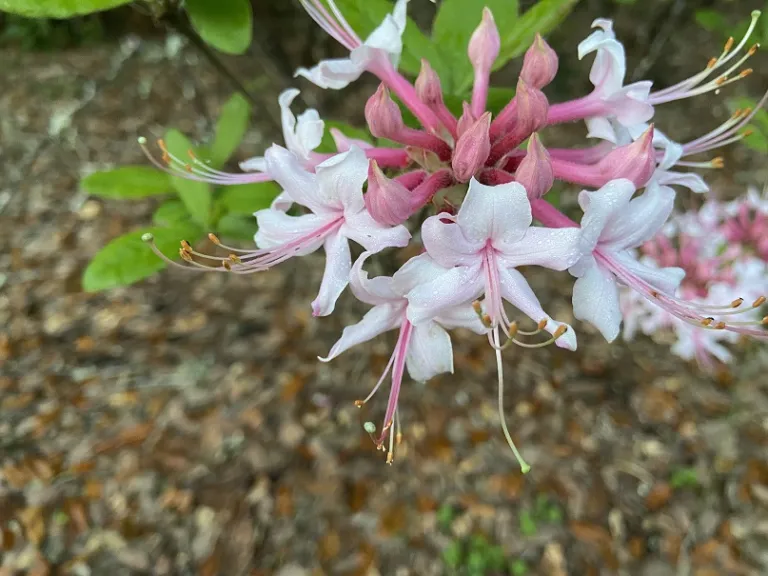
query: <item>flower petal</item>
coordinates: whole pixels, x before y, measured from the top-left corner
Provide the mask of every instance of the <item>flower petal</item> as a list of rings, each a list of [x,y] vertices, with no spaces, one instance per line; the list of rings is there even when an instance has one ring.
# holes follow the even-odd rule
[[[509,302],[530,318],[537,323],[543,320],[548,320],[545,329],[552,334],[563,324],[552,319],[542,308],[537,297],[522,274],[513,268],[499,268],[500,286],[503,298]],[[575,350],[577,346],[575,332],[569,325],[567,330],[555,343],[560,347]]]
[[[493,186],[485,186],[472,177],[468,191],[463,201],[456,220],[466,238],[473,242],[484,242],[490,240],[505,242],[513,242],[522,237],[532,222],[530,202],[523,186],[515,182]]]
[[[626,209],[635,191],[634,183],[626,179],[618,179],[609,182],[598,190],[593,192],[584,190],[579,194],[578,201],[584,213],[581,223],[581,250],[586,253],[593,251],[603,234],[605,228],[611,221],[627,211]]]
[[[427,322],[422,324],[414,326],[409,343],[406,356],[406,364],[410,375],[414,380],[424,382],[439,374],[448,372],[453,373],[453,357],[451,341],[448,333],[434,322]]]
[[[392,289],[399,295],[405,296],[412,290],[418,286],[432,281],[446,273],[449,269],[441,266],[436,262],[427,254],[421,254],[407,261],[392,277]]]
[[[371,254],[370,252],[363,252],[353,265],[350,275],[350,288],[358,300],[373,305],[389,304],[395,302],[400,302],[405,306],[405,300],[397,293],[393,290],[393,278],[386,276],[380,276],[370,279],[368,274],[362,267],[366,260]]]
[[[635,276],[641,279],[658,291],[668,294],[674,294],[685,276],[685,271],[681,268],[674,267],[658,268],[654,268],[639,262],[634,255],[626,251],[625,252],[611,253],[611,260],[628,270]]]
[[[589,77],[591,81],[599,93],[611,93],[622,87],[626,71],[626,64],[624,48],[622,44],[616,40],[612,28],[612,21],[605,19],[596,19],[592,24],[592,28],[601,28],[595,31],[578,45],[578,56],[580,60],[593,51],[597,53]]]
[[[488,328],[484,325],[471,305],[466,305],[444,310],[439,315],[435,317],[435,321],[447,329],[461,328],[468,329],[478,334],[487,334]]]
[[[354,61],[350,58],[335,59],[323,60],[311,69],[303,68],[298,68],[294,75],[295,77],[302,76],[319,87],[325,89],[343,89],[351,83],[359,78],[365,70],[365,61],[361,59],[360,61]]]
[[[588,129],[587,138],[599,138],[610,142],[617,145],[619,141],[619,137],[613,124],[608,118],[604,117],[592,117],[585,120]]]
[[[646,189],[644,193],[631,200],[625,210],[615,214],[613,218],[607,223],[600,237],[600,243],[604,245],[610,245],[611,249],[619,250],[637,247],[654,237],[668,219],[674,206],[675,193],[672,188],[651,183]]]
[[[709,187],[703,179],[699,175],[692,172],[688,173],[683,173],[671,171],[657,170],[652,180],[659,184],[668,186],[677,185],[685,187],[696,193],[705,193],[709,191]]]
[[[525,265],[537,265],[556,270],[564,270],[576,263],[583,255],[580,245],[581,230],[575,227],[554,229],[539,227],[530,227],[523,238],[513,243],[494,244],[506,265],[513,267]]]
[[[239,163],[239,167],[244,171],[248,171],[267,172],[267,166],[266,159],[262,156],[257,156],[244,161]]]
[[[466,266],[474,264],[481,260],[479,253],[484,246],[484,242],[468,240],[461,227],[456,221],[455,217],[444,214],[428,217],[422,225],[421,232],[423,243],[428,253],[438,264],[447,268],[459,265]]]
[[[316,298],[312,303],[313,316],[325,316],[332,313],[338,298],[348,284],[351,267],[351,257],[349,245],[346,238],[339,232],[327,237],[324,244],[326,255],[326,264],[319,292]]]
[[[577,319],[588,322],[597,328],[608,342],[612,342],[618,335],[622,318],[619,302],[618,290],[614,276],[596,264],[589,267],[583,275],[576,280],[573,289],[573,309],[574,315]]]
[[[306,237],[307,240],[294,255],[299,256],[306,255],[318,249],[325,242],[325,235],[319,234],[312,239],[313,232],[320,230],[332,221],[328,217],[309,214],[298,216],[289,216],[283,211],[270,208],[258,211],[254,214],[257,220],[258,229],[255,235],[255,242],[259,248],[267,249],[279,246]]]
[[[368,174],[368,161],[363,150],[353,145],[348,151],[333,156],[316,166],[315,171],[320,192],[329,204],[344,210],[347,214],[360,212],[364,207],[363,194],[362,190]]]
[[[409,303],[407,314],[410,321],[415,325],[432,319],[446,310],[461,305],[466,305],[476,299],[483,293],[484,283],[481,273],[481,266],[478,264],[474,266],[463,266],[450,269],[433,281],[419,285],[409,292],[407,296]]]
[[[306,171],[302,166],[299,160],[293,153],[282,147],[273,144],[266,152],[265,156],[267,164],[267,170],[293,201],[306,207],[316,213],[326,213],[337,210],[328,205],[320,193],[315,175]]]
[[[324,131],[324,122],[320,117],[316,109],[307,109],[298,116],[295,133],[296,145],[295,153],[305,159],[309,159],[310,153],[318,147],[321,143]]]
[[[405,305],[392,305],[386,304],[372,307],[359,322],[353,325],[345,327],[339,340],[333,345],[327,357],[319,359],[323,361],[330,361],[352,347],[370,340],[385,332],[398,328],[404,318]]]
[[[411,237],[407,229],[401,225],[389,227],[374,220],[368,211],[364,209],[358,213],[345,215],[345,223],[341,233],[362,246],[369,252],[376,253],[388,247],[403,247],[407,245]]]

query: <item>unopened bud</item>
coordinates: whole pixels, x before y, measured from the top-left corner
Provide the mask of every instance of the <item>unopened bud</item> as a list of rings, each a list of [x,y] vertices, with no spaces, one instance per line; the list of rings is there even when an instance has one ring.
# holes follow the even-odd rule
[[[370,143],[360,139],[351,138],[347,136],[342,132],[335,128],[330,128],[329,131],[334,141],[338,152],[347,152],[353,145],[365,150],[373,147]]]
[[[422,59],[420,72],[415,82],[416,93],[420,100],[429,106],[443,105],[443,96],[440,79],[436,72],[433,70],[427,60]]]
[[[528,85],[539,90],[553,81],[558,69],[558,57],[554,50],[548,45],[541,35],[537,33],[531,46],[526,52],[520,76]]]
[[[515,172],[515,180],[525,188],[531,201],[542,198],[551,188],[554,182],[554,172],[551,160],[548,152],[535,132],[529,139],[526,155]]]
[[[397,104],[392,100],[386,87],[381,83],[379,88],[368,100],[365,106],[365,117],[372,135],[378,138],[392,138],[398,134],[404,127],[401,112]]]
[[[459,137],[469,128],[476,122],[476,118],[472,113],[470,105],[465,101],[463,104],[463,112],[457,123],[457,134]]]
[[[368,188],[364,196],[365,205],[372,217],[379,223],[392,226],[402,224],[411,214],[411,191],[393,179],[387,178],[374,159],[369,162],[368,177]]]
[[[598,162],[597,167],[609,180],[624,178],[630,180],[638,188],[645,186],[652,176],[656,167],[656,155],[653,145],[653,138],[654,128],[652,124],[637,140],[628,145],[616,148]]]
[[[471,36],[468,46],[468,55],[476,73],[488,74],[500,50],[500,36],[490,9],[486,8],[483,9],[482,20]]]
[[[489,156],[491,147],[489,134],[491,118],[491,112],[485,112],[478,120],[459,137],[455,147],[452,159],[452,166],[455,178],[460,182],[467,182],[485,163]]]
[[[546,97],[537,87],[530,86],[522,77],[518,80],[515,99],[516,101],[516,124],[513,131],[528,135],[537,131],[544,127],[546,124],[549,105]]]

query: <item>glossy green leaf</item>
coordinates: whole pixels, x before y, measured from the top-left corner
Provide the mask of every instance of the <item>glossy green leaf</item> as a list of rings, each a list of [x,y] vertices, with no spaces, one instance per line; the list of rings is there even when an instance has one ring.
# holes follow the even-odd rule
[[[113,8],[120,5],[127,4],[131,0],[0,0],[0,12],[7,12],[29,17],[52,18],[68,18]]]
[[[220,51],[229,54],[241,54],[245,52],[251,43],[252,35],[252,8],[249,0],[186,0],[185,4],[191,24],[204,41]]]
[[[471,86],[473,78],[473,69],[467,54],[469,40],[482,19],[482,10],[485,5],[491,10],[501,37],[513,31],[518,14],[518,0],[486,0],[482,3],[475,0],[443,0],[440,4],[432,29],[432,37],[450,67],[449,78],[442,70],[438,70],[445,92],[463,95]]]
[[[373,143],[373,138],[367,130],[350,125],[340,121],[332,121],[325,120],[325,129],[321,143],[316,152],[329,153],[337,151],[336,145],[331,134],[330,130],[335,128],[340,131],[349,138],[362,140],[369,143]]]
[[[420,60],[426,58],[436,70],[444,70],[443,61],[437,47],[427,36],[423,34],[414,21],[408,18],[403,38],[403,50],[399,66],[400,70],[413,75],[417,75],[421,66]],[[335,4],[339,7],[345,18],[361,39],[365,40],[370,33],[382,23],[387,14],[391,14],[394,4],[385,0],[335,0]]]
[[[222,189],[216,201],[217,206],[222,214],[233,213],[244,215],[251,215],[255,212],[262,209],[268,208],[281,191],[280,187],[273,182],[265,182],[263,183],[253,183],[226,187]]]
[[[559,25],[572,10],[579,0],[541,0],[520,16],[512,29],[501,34],[501,48],[499,56],[495,62],[494,69],[499,69],[508,61],[521,55],[530,47],[537,33],[545,35]]]
[[[147,166],[123,166],[113,170],[96,172],[85,177],[81,182],[82,189],[89,194],[105,198],[135,199],[164,194],[173,192],[171,178],[166,172]]]
[[[222,166],[237,149],[247,129],[251,108],[247,100],[241,94],[234,94],[223,106],[216,125],[214,140],[211,146],[210,155],[212,163],[216,166]]]
[[[183,203],[179,200],[173,200],[165,201],[152,215],[152,220],[155,225],[162,226],[172,227],[178,224],[186,224],[190,222],[190,215]]]
[[[172,180],[173,186],[184,204],[193,221],[204,227],[208,227],[209,223],[211,207],[212,188],[210,184],[173,176]],[[168,152],[183,160],[188,157],[188,152],[194,148],[186,137],[179,130],[171,129],[166,133],[165,142]],[[196,151],[197,156],[203,161],[208,159]]]
[[[194,225],[188,224],[167,228],[151,228],[132,232],[114,239],[95,255],[84,272],[82,283],[83,289],[88,292],[95,292],[132,284],[161,270],[166,266],[165,262],[156,255],[148,244],[141,239],[146,232],[152,234],[159,249],[170,258],[178,258],[179,241],[184,240],[194,242],[202,236],[202,230]]]
[[[237,214],[225,214],[219,221],[217,227],[217,232],[221,237],[244,241],[249,241],[253,242],[254,236],[258,228],[256,218],[252,216],[248,216]]]

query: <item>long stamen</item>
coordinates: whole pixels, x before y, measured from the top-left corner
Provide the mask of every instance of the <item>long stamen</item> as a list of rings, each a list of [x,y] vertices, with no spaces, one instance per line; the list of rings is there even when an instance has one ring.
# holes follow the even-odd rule
[[[498,326],[493,331],[493,338],[495,346],[498,382],[498,411],[501,424],[504,435],[507,442],[520,466],[522,473],[525,474],[529,472],[531,468],[525,461],[513,441],[507,427],[503,404],[504,387],[503,380],[503,367],[501,351],[499,348],[499,337]]]

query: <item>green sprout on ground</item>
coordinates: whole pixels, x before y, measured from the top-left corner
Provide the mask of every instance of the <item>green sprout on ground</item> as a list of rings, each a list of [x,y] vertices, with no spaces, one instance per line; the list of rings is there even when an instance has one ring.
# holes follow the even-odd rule
[[[669,484],[675,490],[687,488],[697,488],[701,484],[699,479],[697,469],[690,467],[682,467],[674,470],[671,474]]]

